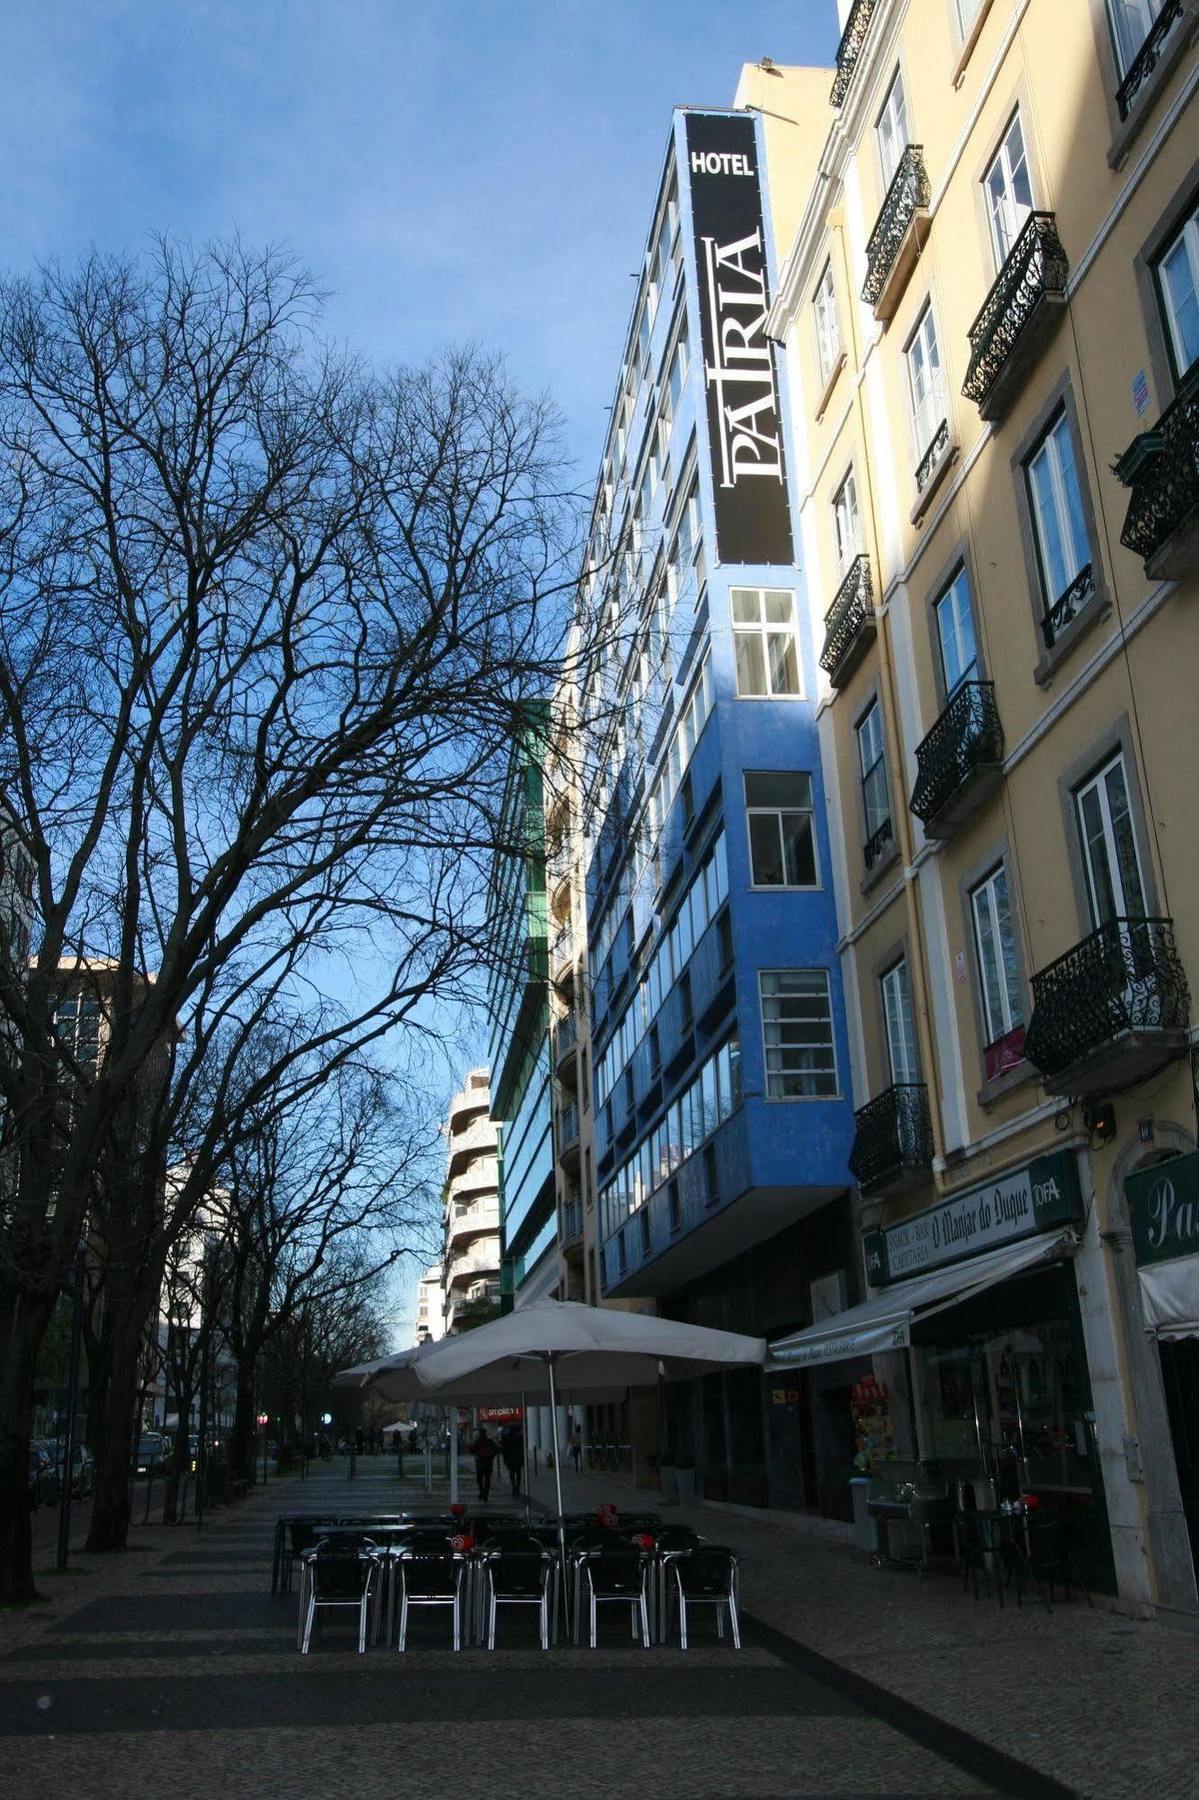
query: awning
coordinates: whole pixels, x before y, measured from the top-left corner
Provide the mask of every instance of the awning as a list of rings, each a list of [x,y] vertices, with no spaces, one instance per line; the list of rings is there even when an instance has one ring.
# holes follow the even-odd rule
[[[1139,1271],[1145,1328],[1160,1338],[1168,1340],[1199,1336],[1199,1255],[1191,1255],[1141,1267]]]
[[[767,1369],[787,1369],[904,1348],[909,1344],[912,1325],[1014,1275],[1077,1249],[1077,1240],[1071,1231],[1041,1234],[895,1284],[873,1295],[869,1300],[769,1346]]]

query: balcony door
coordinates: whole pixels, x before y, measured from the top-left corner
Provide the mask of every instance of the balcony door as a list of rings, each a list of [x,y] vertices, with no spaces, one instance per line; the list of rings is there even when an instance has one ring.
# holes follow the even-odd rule
[[[1127,775],[1123,754],[1119,753],[1075,792],[1075,803],[1093,928],[1097,928],[1113,918],[1140,918],[1146,915],[1145,892],[1129,801]]]
[[[900,960],[881,979],[883,1009],[891,1083],[897,1087],[919,1083],[919,1071],[906,960]]]
[[[964,567],[958,570],[949,586],[936,602],[934,608],[941,659],[946,701],[950,700],[964,682],[978,678],[977,651],[968,578]]]
[[[996,269],[1002,268],[1032,210],[1032,193],[1019,111],[1013,116],[997,153],[987,171],[984,182]]]
[[[889,190],[908,142],[908,129],[905,94],[901,73],[897,71],[888,90],[884,103],[876,122],[876,129],[883,180],[884,194]]]

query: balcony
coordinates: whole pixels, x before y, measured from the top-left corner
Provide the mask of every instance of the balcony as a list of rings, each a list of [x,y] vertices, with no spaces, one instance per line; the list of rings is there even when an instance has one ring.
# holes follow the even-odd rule
[[[918,771],[910,805],[931,838],[946,838],[983,803],[1002,776],[1004,740],[991,682],[963,682],[916,751]]]
[[[560,980],[571,973],[573,966],[573,942],[571,926],[568,921],[552,937],[550,945],[550,968],[552,977],[556,980]]]
[[[866,869],[869,873],[882,863],[895,845],[893,822],[888,816],[867,839],[863,847],[863,858]]]
[[[837,50],[835,79],[830,94],[830,104],[837,109],[841,108],[849,89],[853,74],[860,57],[864,41],[876,4],[876,0],[854,0]]]
[[[457,1204],[452,1207],[446,1219],[446,1245],[448,1251],[458,1244],[462,1244],[482,1233],[497,1234],[499,1229],[499,1216],[498,1199],[487,1203],[480,1203],[470,1206]]]
[[[856,1133],[848,1164],[863,1194],[898,1193],[930,1180],[934,1149],[926,1085],[922,1084],[893,1085],[855,1113]]]
[[[1162,58],[1167,40],[1182,17],[1184,8],[1181,0],[1166,0],[1153,22],[1117,91],[1116,100],[1121,121],[1127,120],[1135,102],[1137,95]]]
[[[1088,562],[1044,615],[1042,619],[1042,632],[1047,652],[1052,649],[1062,633],[1084,610],[1095,596],[1096,584],[1094,566]]]
[[[1112,1093],[1145,1080],[1188,1050],[1189,989],[1176,948],[1172,919],[1112,918],[1032,978],[1033,1011],[1024,1046],[1026,1056],[1041,1073],[1047,1093],[1078,1098]]]
[[[576,1016],[573,1012],[568,1012],[558,1020],[554,1035],[554,1047],[555,1063],[560,1078],[564,1078],[564,1071],[568,1069],[576,1057],[578,1045],[578,1032]]]
[[[977,403],[981,419],[996,422],[1004,416],[1057,323],[1066,298],[1068,262],[1051,212],[1032,212],[1022,228],[968,334],[972,351],[963,388],[963,395]]]
[[[851,564],[825,617],[825,640],[819,661],[834,688],[840,689],[846,684],[876,635],[872,580],[869,557],[861,553]]]
[[[581,1243],[583,1232],[583,1216],[581,1199],[577,1196],[562,1203],[560,1217],[560,1247],[565,1251]]]
[[[578,1105],[573,1101],[559,1107],[557,1118],[557,1157],[564,1165],[577,1166],[579,1154],[580,1122]]]
[[[1123,545],[1144,559],[1145,573],[1153,580],[1180,577],[1199,564],[1199,377],[1193,376],[1151,432],[1141,433],[1115,465],[1115,474],[1132,493],[1120,538]]]
[[[908,145],[903,152],[867,245],[867,274],[861,297],[872,308],[876,319],[885,323],[893,316],[928,232],[931,188],[923,160],[922,146]]]

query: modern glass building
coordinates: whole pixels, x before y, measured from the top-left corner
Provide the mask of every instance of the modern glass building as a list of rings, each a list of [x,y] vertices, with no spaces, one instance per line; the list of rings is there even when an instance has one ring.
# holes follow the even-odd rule
[[[619,379],[596,498],[584,592],[590,615],[619,629],[620,655],[598,658],[583,714],[598,721],[584,806],[601,1291],[606,1298],[654,1296],[662,1313],[774,1334],[858,1289],[847,1163],[854,1123],[816,715],[816,655],[794,532],[793,472],[783,438],[782,371],[764,334],[773,256],[760,119],[747,112],[676,111]],[[708,1496],[802,1505],[825,1460],[852,1458],[852,1444],[790,1380],[775,1398],[757,1373],[709,1379],[674,1407],[662,1455],[696,1456]],[[829,1419],[849,1420],[847,1405],[829,1408]]]
[[[501,1300],[505,1310],[548,1292],[557,1279],[557,1244],[551,1114],[546,876],[542,762],[547,709],[540,709],[531,722],[524,743],[513,753],[501,832],[504,844],[523,846],[496,858],[490,901],[490,938],[494,960],[488,996],[489,1030],[488,1060],[492,1071],[491,1115],[500,1125]]]

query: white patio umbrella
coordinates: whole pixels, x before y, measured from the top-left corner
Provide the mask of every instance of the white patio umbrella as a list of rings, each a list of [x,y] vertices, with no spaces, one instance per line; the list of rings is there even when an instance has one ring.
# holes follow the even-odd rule
[[[557,1408],[564,1389],[572,1394],[694,1377],[732,1367],[765,1364],[766,1340],[636,1313],[591,1307],[579,1303],[546,1301],[521,1309],[463,1335],[443,1340],[420,1361],[418,1376],[429,1398],[452,1395],[459,1387],[478,1393],[483,1383],[493,1395],[546,1389],[551,1413],[559,1541],[565,1559],[565,1537]]]

